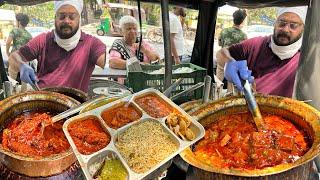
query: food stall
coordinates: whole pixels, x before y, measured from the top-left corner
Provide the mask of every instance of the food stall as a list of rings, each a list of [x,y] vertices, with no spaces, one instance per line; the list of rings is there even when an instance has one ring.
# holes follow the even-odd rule
[[[309,178],[312,171],[312,160],[319,154],[320,130],[318,126],[320,119],[319,109],[320,100],[317,92],[317,70],[310,72],[310,67],[318,67],[316,61],[319,47],[318,18],[316,11],[320,5],[318,1],[265,1],[261,0],[251,1],[226,0],[222,1],[170,1],[170,3],[190,8],[199,9],[199,18],[196,39],[191,61],[207,70],[207,74],[213,76],[212,51],[215,22],[218,7],[226,3],[239,7],[253,8],[271,6],[282,6],[309,5],[301,59],[296,82],[295,97],[300,100],[310,99],[313,107],[293,99],[269,96],[255,96],[263,114],[267,116],[274,115],[288,118],[284,120],[280,118],[279,123],[286,122],[285,126],[279,128],[292,127],[295,133],[300,134],[298,138],[301,142],[297,148],[293,142],[297,140],[292,135],[284,133],[279,135],[255,133],[255,139],[263,138],[266,142],[271,139],[278,145],[270,150],[271,145],[267,143],[266,148],[261,154],[267,156],[278,149],[284,154],[289,151],[293,153],[288,155],[295,158],[284,158],[266,165],[261,165],[258,160],[255,165],[260,168],[245,165],[239,168],[229,168],[220,161],[227,153],[220,151],[228,151],[222,148],[214,149],[205,148],[208,143],[208,136],[214,140],[217,136],[215,129],[213,122],[217,119],[222,122],[231,117],[239,120],[239,124],[252,129],[252,124],[241,124],[243,119],[250,119],[244,98],[239,96],[234,96],[205,103],[201,100],[189,102],[178,107],[161,93],[147,89],[125,98],[119,101],[92,110],[69,119],[63,124],[63,129],[74,153],[68,154],[70,149],[65,152],[68,159],[59,163],[64,165],[49,171],[50,167],[56,166],[51,159],[44,161],[38,158],[20,159],[20,157],[8,152],[1,154],[7,158],[7,162],[11,161],[16,163],[3,165],[1,170],[14,176],[15,172],[29,176],[54,177],[61,178],[68,177],[75,180],[78,176],[79,165],[73,163],[78,159],[87,179],[96,173],[96,169],[91,172],[89,166],[101,166],[103,157],[115,158],[123,162],[107,162],[117,167],[120,172],[137,179],[145,178],[156,169],[162,167],[170,159],[180,152],[181,157],[188,163],[192,165],[188,168],[187,179],[210,179],[214,178],[231,179],[261,178],[266,179],[278,179],[286,177],[298,179]],[[152,144],[153,139],[135,138],[135,132],[143,132],[143,129],[156,129],[158,137],[153,140],[164,143],[169,153],[165,155],[153,165],[138,166],[140,163],[130,161],[137,155],[137,159],[146,154],[128,154],[127,150],[132,148],[129,142],[141,142]],[[123,122],[124,127],[131,127],[124,125],[142,117],[160,119],[150,124],[144,119],[132,128],[117,128],[118,124],[114,122],[97,123],[98,119],[108,119],[107,113],[115,113],[123,111],[123,109],[132,111],[135,117],[129,122]],[[165,88],[171,84],[172,74],[172,64],[170,56],[168,13],[162,13],[166,62],[165,69]],[[83,151],[81,142],[77,138],[81,140],[87,131],[77,126],[82,123],[86,127],[90,127],[91,133],[101,135],[101,142],[104,146],[88,151]],[[71,100],[64,97],[57,97],[47,102],[47,98],[55,96],[54,92],[50,95],[46,94],[41,99],[37,96],[31,107],[37,107],[44,103],[45,107],[54,107],[60,112],[77,104],[75,101],[70,105],[63,104],[60,99]],[[18,103],[24,100],[21,96],[13,96],[5,99],[1,108],[6,110],[2,117],[1,122],[18,112],[23,111],[26,106]],[[216,146],[225,147],[232,136],[226,132]],[[170,135],[169,141],[160,138],[163,133],[159,131],[159,126],[164,127]],[[41,1],[8,1],[7,3],[33,4]],[[162,0],[161,3],[163,12],[168,12],[168,1]],[[103,153],[94,154],[112,141],[112,142]],[[253,145],[249,151],[261,146],[265,146],[252,141]],[[19,168],[22,162],[33,163],[34,166],[27,164],[23,168]],[[43,169],[39,172],[31,171],[28,167]],[[193,132],[181,131],[180,127],[188,128]],[[235,113],[242,113],[243,117],[231,116]],[[217,162],[221,166],[211,165],[211,160]],[[124,113],[120,113],[114,116],[121,119]],[[191,145],[203,137],[206,137],[195,145]],[[1,83],[6,81],[5,76],[1,76]],[[215,151],[217,156],[211,156],[210,151]],[[32,98],[32,94],[24,94],[23,96]],[[242,156],[248,156],[245,154],[238,154],[240,161]],[[61,106],[54,106],[58,99]],[[150,151],[142,146],[142,152]],[[180,115],[174,115],[171,119],[171,113],[179,113]],[[165,114],[159,113],[159,109],[164,110]],[[146,100],[150,94],[152,94],[151,100]],[[159,148],[155,147],[155,152],[160,152]],[[246,137],[238,137],[244,141]],[[204,160],[210,156],[209,162]],[[202,125],[206,128],[205,135]],[[152,108],[146,109],[152,103]],[[230,130],[236,130],[237,126]],[[210,128],[213,132],[207,132]],[[141,98],[146,98],[143,102]],[[182,113],[183,117],[179,119]]]

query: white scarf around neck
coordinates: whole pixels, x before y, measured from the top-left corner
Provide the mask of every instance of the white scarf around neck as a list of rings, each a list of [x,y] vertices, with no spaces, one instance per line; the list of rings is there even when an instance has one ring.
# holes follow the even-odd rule
[[[288,59],[292,57],[298,52],[301,47],[302,43],[302,38],[303,36],[297,41],[294,43],[287,46],[279,46],[274,43],[273,36],[271,36],[271,40],[270,47],[273,53],[275,54],[282,60]]]
[[[59,46],[67,51],[69,51],[75,48],[77,45],[79,41],[81,36],[81,32],[80,28],[79,28],[75,35],[74,34],[71,38],[67,39],[61,39],[57,34],[55,30],[54,29],[55,40]]]

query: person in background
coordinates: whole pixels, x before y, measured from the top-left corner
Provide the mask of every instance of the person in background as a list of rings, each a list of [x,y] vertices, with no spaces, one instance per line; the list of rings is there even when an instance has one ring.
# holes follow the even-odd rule
[[[273,35],[269,36],[252,38],[226,48],[221,49],[217,54],[222,61],[227,63],[225,69],[225,75],[226,79],[234,84],[241,91],[243,90],[243,86],[241,85],[240,78],[244,80],[248,80],[252,83],[254,79],[256,85],[256,89],[259,93],[282,96],[288,97],[292,97],[294,82],[300,56],[300,50],[302,43],[302,39],[304,30],[304,26],[307,10],[307,6],[301,6],[297,7],[279,8],[276,22],[275,22]]]
[[[29,19],[28,15],[22,13],[18,13],[17,15],[16,13],[16,19],[17,27],[15,28],[10,32],[6,42],[6,52],[9,57],[10,53],[15,51],[19,49],[20,47],[24,45],[32,39],[32,38],[31,34],[24,28],[28,25],[29,21]],[[10,49],[10,47],[11,48],[11,52]],[[11,47],[12,46],[12,49]]]
[[[237,9],[233,14],[233,26],[229,28],[226,28],[221,31],[220,36],[218,40],[219,46],[223,47],[222,48],[231,46],[232,45],[240,42],[246,39],[247,39],[247,35],[241,30],[244,21],[247,16],[246,12],[245,10]]]
[[[20,70],[20,76],[21,80],[30,84],[37,82],[40,88],[59,86],[75,88],[86,92],[88,91],[90,78],[95,67],[97,65],[104,69],[106,52],[106,46],[96,37],[86,34],[80,30],[81,13],[83,6],[83,0],[65,0],[63,1],[55,1],[54,7],[55,9],[55,29],[50,32],[41,34],[31,40],[17,51],[11,54],[9,65],[13,65]],[[33,69],[25,63],[34,59],[38,59],[37,77]]]
[[[6,52],[8,57],[9,57],[11,53],[17,50],[22,46],[28,43],[32,38],[32,36],[25,28],[28,24],[29,23],[29,19],[28,15],[22,13],[18,13],[17,15],[16,13],[16,28],[15,28],[10,32],[6,42]],[[25,91],[27,88],[27,84],[23,82],[22,83],[20,79],[20,75],[19,71],[15,70],[10,66],[9,65],[8,72],[10,77],[16,80],[20,83],[22,84],[21,89],[21,91]],[[34,62],[30,61],[28,64],[34,69]],[[10,50],[11,47],[11,52]]]
[[[142,40],[140,52],[138,52],[139,45],[139,41],[137,37],[138,33],[138,22],[134,17],[130,16],[123,16],[119,22],[120,27],[123,38],[115,40],[112,45],[109,51],[109,67],[116,69],[126,69],[126,60],[134,56],[136,56],[140,62],[149,64],[153,61],[160,59],[159,56],[151,45],[147,41]]]
[[[171,48],[173,59],[175,64],[180,64],[181,62],[182,57],[184,53],[184,43],[183,30],[181,22],[179,16],[181,16],[181,7],[174,7],[173,10],[173,12],[169,12],[170,32],[170,40]]]
[[[233,25],[232,27],[223,29],[220,33],[220,35],[218,39],[219,46],[223,47],[221,48],[226,48],[234,44],[239,43],[244,40],[247,39],[247,35],[241,30],[243,23],[247,15],[245,10],[237,9],[233,14]],[[224,69],[225,63],[219,59],[217,57],[217,67],[216,74],[218,79],[224,82],[225,86],[227,82],[224,78]],[[229,85],[223,87],[228,87],[228,91],[231,91],[232,87],[231,84],[227,84]]]
[[[183,29],[187,28],[187,25],[185,20],[186,16],[186,13],[184,8],[180,8],[180,14],[179,12],[180,16],[179,14],[180,22],[181,24]]]

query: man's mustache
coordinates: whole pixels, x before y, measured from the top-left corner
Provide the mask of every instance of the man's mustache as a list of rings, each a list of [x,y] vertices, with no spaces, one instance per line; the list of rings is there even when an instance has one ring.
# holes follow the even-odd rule
[[[286,38],[290,40],[290,38],[289,34],[288,34],[284,32],[280,32],[277,34],[277,38],[281,38],[282,37]]]
[[[67,28],[70,28],[68,29],[72,30],[72,27],[66,24],[62,24],[60,27],[60,30]]]

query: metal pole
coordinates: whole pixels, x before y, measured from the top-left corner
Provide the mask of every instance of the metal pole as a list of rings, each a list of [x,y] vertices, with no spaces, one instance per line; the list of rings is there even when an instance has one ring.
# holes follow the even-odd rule
[[[164,87],[164,89],[166,89],[171,85],[172,73],[172,68],[173,62],[171,53],[170,34],[169,12],[168,4],[168,0],[161,0],[161,4],[162,20],[163,35],[164,43],[165,62]]]
[[[0,85],[6,81],[9,81],[5,70],[4,62],[1,50],[1,46],[0,48]]]
[[[320,6],[320,1],[311,0],[309,6],[305,25],[304,30],[303,42],[302,44],[299,65],[297,70],[294,89],[293,96],[295,99],[304,101],[307,100],[313,100],[308,103],[320,111],[320,95],[319,91],[320,87],[320,81],[319,79],[320,73],[319,69],[320,65],[319,57],[320,53],[320,19],[317,11]]]

